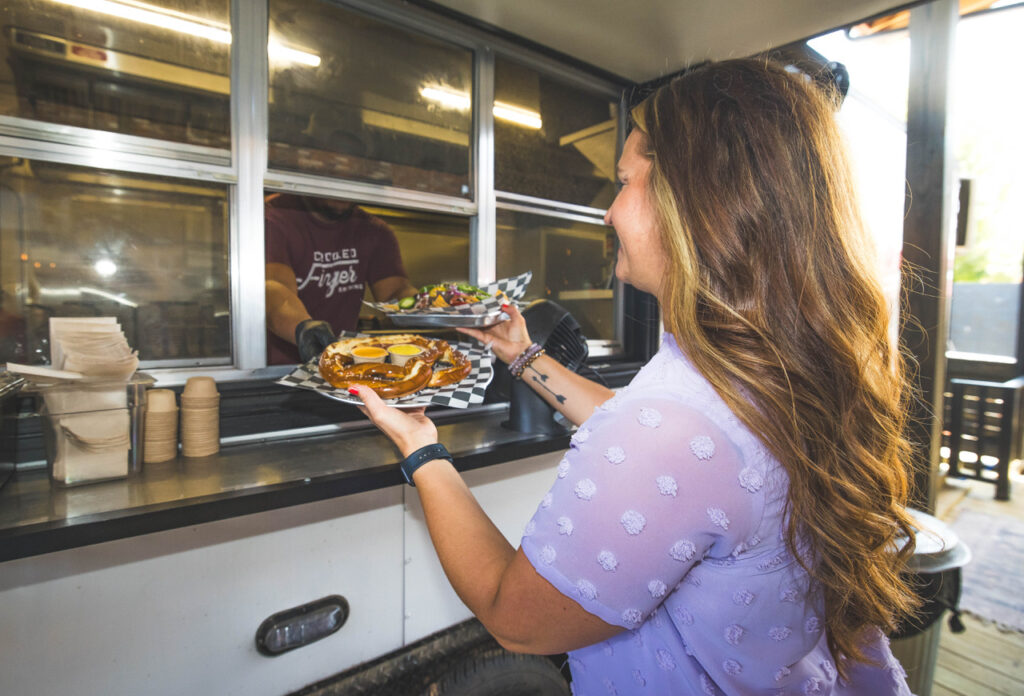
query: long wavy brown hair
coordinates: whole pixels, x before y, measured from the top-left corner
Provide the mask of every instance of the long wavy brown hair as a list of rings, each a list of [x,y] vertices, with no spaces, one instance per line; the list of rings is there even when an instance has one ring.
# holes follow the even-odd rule
[[[918,602],[900,571],[913,550],[911,519],[906,512],[911,447],[904,434],[909,393],[904,359],[890,337],[890,309],[877,279],[876,258],[859,213],[844,144],[836,120],[837,96],[767,60],[741,59],[706,65],[671,81],[643,101],[631,114],[652,164],[647,189],[657,217],[668,267],[659,295],[665,327],[734,412],[781,462],[789,476],[786,543],[823,591],[829,647],[841,675],[847,676],[847,660],[866,661],[862,643],[869,626],[891,631]]]

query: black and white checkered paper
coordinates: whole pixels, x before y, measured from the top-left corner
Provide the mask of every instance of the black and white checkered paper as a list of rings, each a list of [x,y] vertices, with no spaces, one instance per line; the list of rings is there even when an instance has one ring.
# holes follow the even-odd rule
[[[494,375],[492,353],[483,351],[482,347],[465,342],[451,342],[452,347],[466,355],[472,366],[469,375],[459,383],[441,388],[427,388],[405,397],[387,400],[387,404],[398,407],[439,406],[450,408],[463,408],[483,402],[486,389]],[[315,391],[329,398],[354,405],[361,405],[363,401],[344,390],[333,387],[319,375],[317,358],[297,368],[276,382],[281,385]],[[343,331],[338,338],[360,337],[364,335]]]
[[[451,307],[429,307],[424,309],[393,311],[394,304],[377,302],[367,304],[382,312],[398,325],[415,326],[417,318],[424,320],[424,325],[435,326],[445,326],[445,318],[451,318],[451,326],[487,326],[503,320],[501,308],[504,301],[495,298],[496,292],[500,290],[513,302],[519,302],[525,294],[528,286],[532,279],[532,270],[519,275],[499,280],[482,287],[492,296],[479,302]],[[478,320],[471,323],[464,321],[471,318]]]

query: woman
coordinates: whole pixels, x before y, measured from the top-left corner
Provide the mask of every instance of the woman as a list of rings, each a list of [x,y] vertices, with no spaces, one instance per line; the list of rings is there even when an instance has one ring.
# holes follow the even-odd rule
[[[903,437],[905,394],[900,360],[889,340],[887,303],[871,271],[873,258],[857,213],[831,100],[810,82],[772,63],[738,60],[704,66],[663,86],[633,111],[634,125],[619,163],[620,192],[605,217],[620,239],[617,277],[658,298],[666,331],[660,351],[619,395],[569,372],[531,346],[521,314],[487,332],[468,330],[530,384],[545,384],[539,393],[579,426],[552,486],[515,551],[489,522],[451,465],[428,447],[425,464],[412,474],[438,555],[455,590],[491,633],[510,650],[538,653],[569,652],[575,694],[678,693],[908,694],[905,677],[883,637],[915,603],[899,572],[913,544],[897,549],[899,537],[914,538],[906,512],[908,443]],[[436,442],[436,429],[422,413],[401,413],[368,392],[362,394],[367,414],[407,455]]]

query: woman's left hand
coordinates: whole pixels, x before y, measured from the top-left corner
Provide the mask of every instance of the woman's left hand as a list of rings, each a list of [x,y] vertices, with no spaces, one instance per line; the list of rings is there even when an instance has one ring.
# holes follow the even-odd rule
[[[380,397],[371,389],[367,387],[350,388],[349,392],[361,399],[364,405],[359,408],[399,449],[404,457],[425,446],[437,443],[438,439],[436,425],[424,415],[425,407],[406,410],[400,410],[386,405]]]

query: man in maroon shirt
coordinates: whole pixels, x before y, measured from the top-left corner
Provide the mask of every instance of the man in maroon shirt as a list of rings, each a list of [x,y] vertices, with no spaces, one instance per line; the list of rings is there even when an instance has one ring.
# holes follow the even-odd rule
[[[368,284],[375,300],[386,301],[414,295],[417,291],[408,281],[394,233],[383,221],[347,201],[275,193],[267,199],[265,209],[266,295],[268,364],[286,364],[308,361],[335,339],[336,331],[355,329],[365,288]]]

